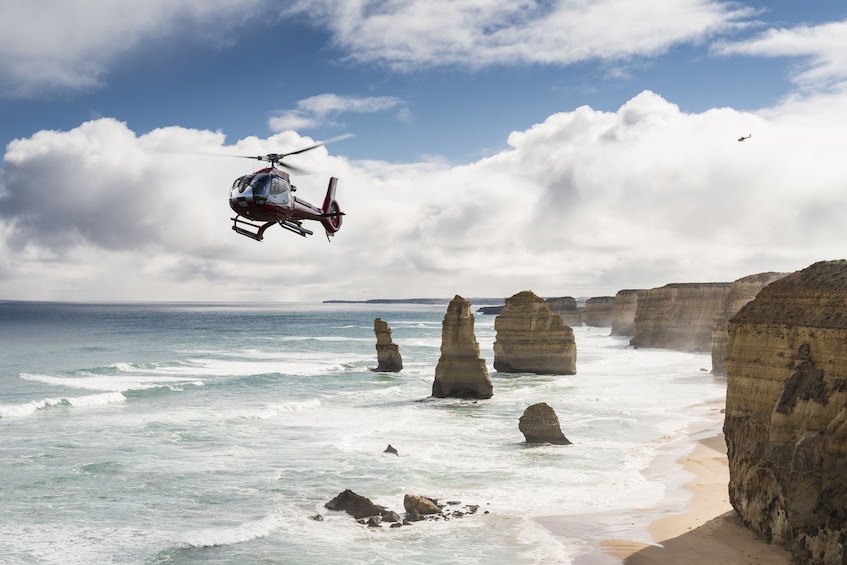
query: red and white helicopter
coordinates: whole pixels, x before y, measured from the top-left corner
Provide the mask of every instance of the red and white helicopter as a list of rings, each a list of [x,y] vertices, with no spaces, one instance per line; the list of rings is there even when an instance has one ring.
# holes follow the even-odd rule
[[[287,153],[240,157],[268,162],[271,166],[235,179],[230,192],[229,205],[235,213],[232,229],[237,233],[258,241],[262,241],[264,232],[270,227],[277,224],[283,228],[305,237],[314,233],[302,225],[305,220],[313,220],[321,223],[329,240],[341,227],[343,214],[335,197],[338,179],[334,176],[330,178],[323,204],[320,208],[293,195],[297,188],[291,184],[289,174],[280,168],[284,168],[297,172],[302,170],[283,161],[286,157],[303,153],[332,142],[347,138],[353,135],[347,134]]]

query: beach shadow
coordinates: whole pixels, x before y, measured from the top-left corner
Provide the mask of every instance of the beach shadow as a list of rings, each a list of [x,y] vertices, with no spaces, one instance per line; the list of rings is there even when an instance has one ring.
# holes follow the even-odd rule
[[[642,548],[624,559],[624,565],[666,565],[673,564],[696,565],[713,565],[717,563],[724,565],[788,565],[792,562],[790,553],[781,547],[769,544],[743,525],[740,519],[734,511],[729,511],[684,534],[657,544]]]

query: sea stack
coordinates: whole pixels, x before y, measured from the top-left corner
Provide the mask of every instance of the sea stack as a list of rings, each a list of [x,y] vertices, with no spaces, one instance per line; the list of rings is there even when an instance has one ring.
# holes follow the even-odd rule
[[[480,357],[480,349],[474,333],[474,318],[470,310],[470,302],[460,296],[456,295],[449,305],[443,320],[441,354],[436,369],[431,396],[439,398],[450,397],[484,399],[490,398],[493,394],[493,386],[488,373],[485,360]]]
[[[816,564],[845,563],[847,522],[847,260],[820,262],[767,285],[729,321],[726,357],[727,394],[724,430],[727,444],[730,476],[729,493],[731,504],[746,525],[769,541],[787,547],[797,563]]]
[[[374,323],[374,331],[377,340],[376,347],[378,362],[375,372],[399,372],[403,369],[402,359],[397,345],[392,342],[392,331],[387,323],[380,318],[375,318]]]
[[[523,291],[507,299],[501,312],[495,320],[496,339],[494,345],[494,367],[498,372],[513,373],[559,374],[566,375],[576,374],[576,346],[573,331],[561,318],[549,308],[546,301],[531,291]]]
[[[596,327],[612,327],[613,310],[615,297],[607,296],[601,297],[594,297],[587,299],[582,314],[582,323],[587,326]]]
[[[581,325],[581,319],[582,313],[579,309],[575,298],[567,296],[567,297],[550,298],[546,300],[548,306],[554,313],[558,314],[569,327],[576,327]]]
[[[558,418],[552,407],[545,403],[538,403],[530,406],[525,410],[519,421],[519,430],[523,433],[527,443],[549,443],[559,445],[569,445],[571,443],[562,432]]]

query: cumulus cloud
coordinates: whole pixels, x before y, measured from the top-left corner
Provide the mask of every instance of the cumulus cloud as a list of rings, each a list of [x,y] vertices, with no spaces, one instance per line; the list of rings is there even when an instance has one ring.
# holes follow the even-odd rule
[[[644,0],[636,3],[626,0],[597,0],[593,2],[489,0],[437,0],[427,1],[403,0],[391,2],[369,1],[300,0],[287,10],[289,14],[308,14],[310,18],[316,18],[332,31],[335,44],[358,62],[380,62],[399,70],[410,70],[423,66],[456,65],[475,68],[496,64],[547,64],[564,65],[587,60],[619,60],[660,54],[678,43],[697,42],[738,27],[752,11],[737,4],[712,0]]]
[[[623,288],[660,286],[669,282],[728,281],[756,272],[798,270],[817,260],[843,257],[843,218],[847,212],[847,169],[839,152],[847,143],[847,133],[839,125],[847,119],[847,98],[836,93],[789,101],[761,112],[740,112],[726,107],[693,114],[646,90],[611,113],[586,107],[555,114],[528,129],[510,134],[507,150],[461,167],[437,162],[402,164],[348,160],[323,147],[302,155],[319,174],[293,177],[300,197],[320,204],[330,174],[340,177],[338,198],[346,215],[341,230],[329,244],[319,233],[307,239],[273,228],[261,244],[232,233],[227,197],[232,180],[257,166],[246,160],[196,155],[191,152],[247,155],[289,150],[313,143],[290,131],[263,139],[252,137],[227,146],[219,133],[178,128],[161,129],[139,136],[114,119],[93,120],[67,132],[41,132],[9,144],[0,176],[0,264],[16,267],[0,271],[0,294],[8,298],[224,300],[281,300],[429,296],[507,296],[526,288],[547,295],[609,295]],[[752,131],[753,138],[740,144],[735,138]]]
[[[769,57],[796,57],[805,60],[792,78],[797,84],[805,88],[820,89],[844,83],[847,78],[847,21],[841,21],[812,26],[801,26],[789,29],[771,29],[748,40],[733,43],[721,42],[713,46],[713,52],[723,55],[745,55]]]
[[[266,0],[220,0],[213,2],[190,0],[148,0],[141,2],[130,0],[47,0],[38,2],[0,2],[0,98],[23,98],[65,90],[89,90],[102,86],[108,67],[121,56],[154,40],[197,35],[208,32],[207,41],[219,41],[235,26],[255,13]]]
[[[339,125],[335,122],[339,116],[348,113],[366,114],[382,112],[400,107],[402,112],[398,116],[402,121],[406,121],[408,110],[401,99],[390,96],[368,97],[359,97],[343,96],[331,93],[326,93],[299,100],[295,109],[279,111],[269,119],[268,124],[272,131],[277,132],[288,130],[298,130],[317,127],[325,125]]]

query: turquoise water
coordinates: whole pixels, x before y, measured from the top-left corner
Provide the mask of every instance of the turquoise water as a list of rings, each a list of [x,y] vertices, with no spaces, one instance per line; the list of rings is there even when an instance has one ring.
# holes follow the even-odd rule
[[[303,304],[129,304],[107,305],[0,302],[0,433],[3,439],[0,472],[0,555],[9,563],[570,563],[603,537],[621,535],[621,524],[607,524],[609,513],[666,504],[677,485],[650,478],[642,471],[706,416],[701,403],[722,398],[725,385],[701,370],[711,365],[707,355],[629,348],[626,339],[609,337],[609,328],[576,328],[578,374],[569,376],[502,375],[493,371],[494,316],[476,316],[476,334],[494,384],[494,398],[480,402],[429,398],[440,346],[441,322],[447,306]],[[405,492],[481,506],[477,514],[445,521],[422,522],[396,529],[363,527],[345,514],[327,511],[322,505],[347,488],[401,513]],[[526,406],[545,401],[555,409],[571,446],[526,446],[517,423]],[[387,320],[404,361],[403,372],[377,375],[373,319]],[[550,515],[570,516],[587,526],[570,536],[554,535],[535,520]],[[634,536],[645,538],[644,524],[630,524]],[[388,443],[398,449],[399,457],[382,453]]]

